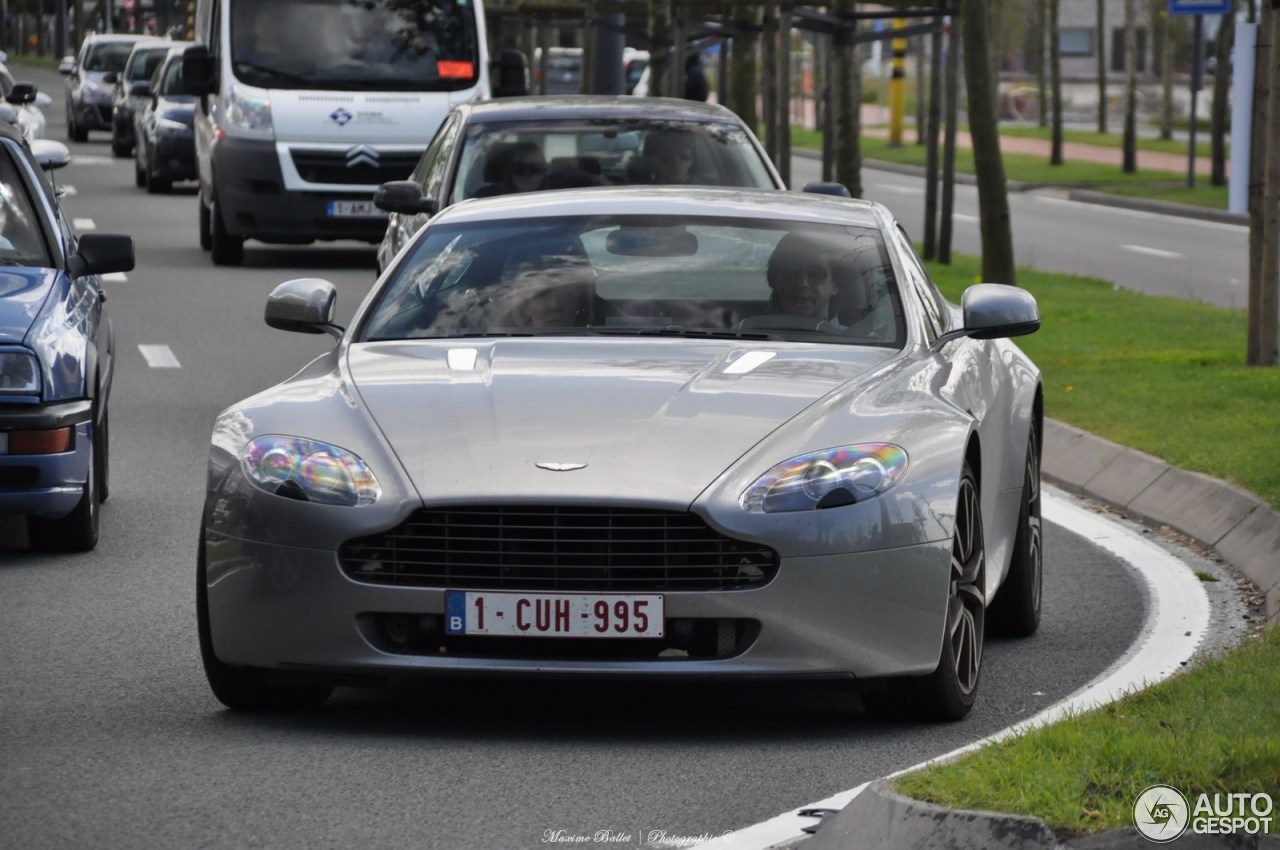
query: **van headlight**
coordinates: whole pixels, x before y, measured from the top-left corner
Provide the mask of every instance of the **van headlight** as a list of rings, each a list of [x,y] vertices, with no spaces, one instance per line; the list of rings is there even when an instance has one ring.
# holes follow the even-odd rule
[[[265,91],[250,89],[237,84],[231,86],[230,95],[225,113],[224,130],[235,135],[256,137],[270,139],[274,137],[270,100]]]

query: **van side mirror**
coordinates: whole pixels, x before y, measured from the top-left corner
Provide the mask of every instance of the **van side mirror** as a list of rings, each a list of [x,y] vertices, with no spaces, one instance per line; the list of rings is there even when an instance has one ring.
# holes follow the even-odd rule
[[[217,87],[216,65],[206,45],[196,44],[187,47],[182,56],[182,85],[184,93],[200,97],[206,96],[215,92]]]
[[[494,97],[511,97],[528,95],[530,90],[529,71],[525,54],[516,49],[503,49],[500,54],[499,58],[491,67],[491,88]]]

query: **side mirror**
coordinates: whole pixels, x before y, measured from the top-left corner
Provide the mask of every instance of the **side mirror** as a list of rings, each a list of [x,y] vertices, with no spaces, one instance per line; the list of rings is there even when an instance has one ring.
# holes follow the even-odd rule
[[[67,270],[72,277],[79,277],[90,274],[100,274],[131,271],[135,266],[135,256],[132,238],[125,235],[87,234],[80,237],[77,244],[77,253],[70,258]]]
[[[850,198],[851,194],[847,188],[843,184],[836,182],[820,181],[808,182],[801,190],[806,193],[824,194],[837,197]]]
[[[405,180],[388,182],[379,186],[373,196],[375,206],[385,211],[412,215],[419,214],[434,215],[438,210],[438,203],[433,199],[427,198],[422,195],[421,187],[416,182]]]
[[[53,102],[52,98],[47,94],[43,92],[37,92],[34,102],[37,107],[43,109],[49,107]]]
[[[120,76],[118,72],[113,71],[106,73],[101,80],[108,85],[112,85],[119,81]]]
[[[1000,284],[982,283],[967,288],[962,297],[962,304],[964,327],[947,333],[938,338],[932,347],[935,351],[948,341],[963,336],[979,339],[1009,338],[1033,333],[1040,328],[1040,317],[1036,300],[1031,293],[1018,287]]]
[[[62,168],[69,164],[71,159],[69,150],[65,144],[56,140],[44,139],[39,139],[30,141],[30,147],[35,158],[40,166],[47,171]]]
[[[14,83],[13,87],[6,99],[8,103],[19,105],[36,101],[38,92],[35,83],[24,81]]]
[[[150,83],[146,81],[137,81],[132,84],[129,90],[128,94],[133,97],[146,97],[150,95],[151,91]]]
[[[59,73],[66,75],[72,74],[76,69],[76,60],[74,56],[70,55],[63,57],[58,66]]]
[[[287,281],[277,286],[268,297],[264,317],[270,327],[288,331],[315,334],[328,332],[340,338],[342,329],[332,324],[336,301],[336,287],[327,280],[316,278],[302,278]]]
[[[182,85],[184,93],[199,97],[214,93],[217,85],[217,77],[214,59],[205,45],[197,44],[187,47],[182,56]]]
[[[497,62],[491,64],[491,85],[493,97],[508,97],[529,95],[530,88],[529,71],[525,54],[516,49],[503,49]]]

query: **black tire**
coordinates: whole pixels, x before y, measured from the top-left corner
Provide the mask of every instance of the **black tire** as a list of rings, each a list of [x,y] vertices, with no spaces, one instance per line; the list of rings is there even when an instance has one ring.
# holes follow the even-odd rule
[[[211,250],[212,244],[211,225],[210,210],[205,204],[202,197],[198,197],[197,202],[199,211],[198,214],[199,242],[201,249],[206,251]]]
[[[197,554],[197,609],[199,645],[205,674],[211,689],[218,700],[230,709],[247,711],[262,710],[300,709],[317,707],[327,700],[333,690],[332,686],[311,684],[291,685],[267,683],[265,671],[261,669],[232,666],[219,661],[213,649],[208,603],[205,531],[202,523]]]
[[[1022,495],[1016,536],[1008,574],[988,610],[988,626],[992,633],[1012,637],[1028,637],[1036,632],[1040,622],[1043,573],[1040,460],[1036,431],[1033,425],[1029,439]]]
[[[135,185],[139,188],[145,188],[147,185],[147,174],[141,163],[135,159]]]
[[[146,189],[148,194],[169,194],[172,190],[172,181],[155,176],[149,172],[146,176]]]
[[[95,548],[98,540],[100,508],[99,474],[100,466],[98,458],[101,436],[95,426],[90,443],[90,456],[87,470],[88,474],[80,499],[74,509],[64,517],[52,520],[31,516],[27,522],[28,538],[32,548],[43,551],[87,552]]]
[[[985,630],[985,602],[983,592],[985,569],[985,551],[979,493],[976,478],[966,460],[961,477],[952,547],[950,592],[939,666],[928,676],[890,680],[890,698],[874,697],[863,702],[874,715],[885,716],[890,707],[901,712],[897,716],[930,721],[955,721],[965,718],[975,702],[980,678]]]
[[[215,265],[224,266],[239,266],[243,261],[243,255],[244,237],[230,235],[227,231],[220,212],[215,201],[210,210],[210,232],[211,236],[210,245],[211,257]]]
[[[123,158],[130,156],[133,152],[133,145],[125,142],[113,134],[111,145],[112,154],[116,157]]]
[[[99,430],[99,438],[94,456],[97,463],[98,489],[99,502],[105,502],[109,496],[110,455],[109,450],[109,431],[108,410],[104,409]]]
[[[86,142],[88,138],[88,131],[77,124],[72,116],[69,116],[67,129],[69,140],[76,142]]]

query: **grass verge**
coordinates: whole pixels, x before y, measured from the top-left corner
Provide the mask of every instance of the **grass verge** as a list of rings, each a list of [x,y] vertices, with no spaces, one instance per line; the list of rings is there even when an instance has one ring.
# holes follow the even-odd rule
[[[1100,133],[1091,131],[1064,129],[1063,138],[1065,142],[1085,144],[1121,150],[1123,146],[1123,135],[1119,133]],[[1179,154],[1186,156],[1188,149],[1188,142],[1173,139],[1167,140],[1158,138],[1138,137],[1137,142],[1137,150]],[[1046,141],[1051,140],[1051,129],[1046,127],[1014,125],[1001,125],[1000,130],[1001,135],[1006,136],[1042,139]],[[1207,158],[1212,155],[1212,146],[1210,141],[1197,140],[1197,155]],[[1229,157],[1230,145],[1226,144],[1226,149]]]
[[[1016,340],[1042,370],[1047,415],[1120,444],[1139,449],[1183,469],[1194,470],[1238,484],[1280,510],[1280,441],[1276,437],[1276,423],[1280,421],[1280,369],[1245,366],[1246,313],[1173,298],[1155,297],[1118,289],[1102,280],[1020,269],[1017,283],[1037,296],[1043,322],[1040,332]],[[948,298],[958,302],[963,289],[982,277],[978,258],[956,255],[953,265],[928,264],[930,273]]]
[[[1196,189],[1186,189],[1186,172],[1141,169],[1126,175],[1118,165],[1068,160],[1059,166],[1048,165],[1047,157],[1028,154],[1006,153],[1002,156],[1007,180],[1036,185],[1085,188],[1225,210],[1228,204],[1226,187],[1209,187],[1207,176],[1200,175]],[[914,130],[906,134],[907,143],[898,147],[890,146],[885,138],[863,136],[861,142],[862,154],[865,158],[924,168],[926,161],[926,147],[914,143]],[[793,128],[793,147],[821,150],[822,134],[803,128]],[[976,172],[971,148],[956,147],[956,169],[958,173],[972,174]]]
[[[1280,713],[1275,710],[1276,693],[1280,693],[1280,629],[1274,628],[1220,658],[1208,660],[1188,672],[1104,707],[990,746],[950,763],[897,779],[894,789],[908,796],[953,807],[1039,816],[1061,833],[1084,834],[1131,826],[1133,803],[1144,789],[1156,783],[1170,784],[1187,795],[1193,807],[1199,793],[1265,792],[1280,800]]]

